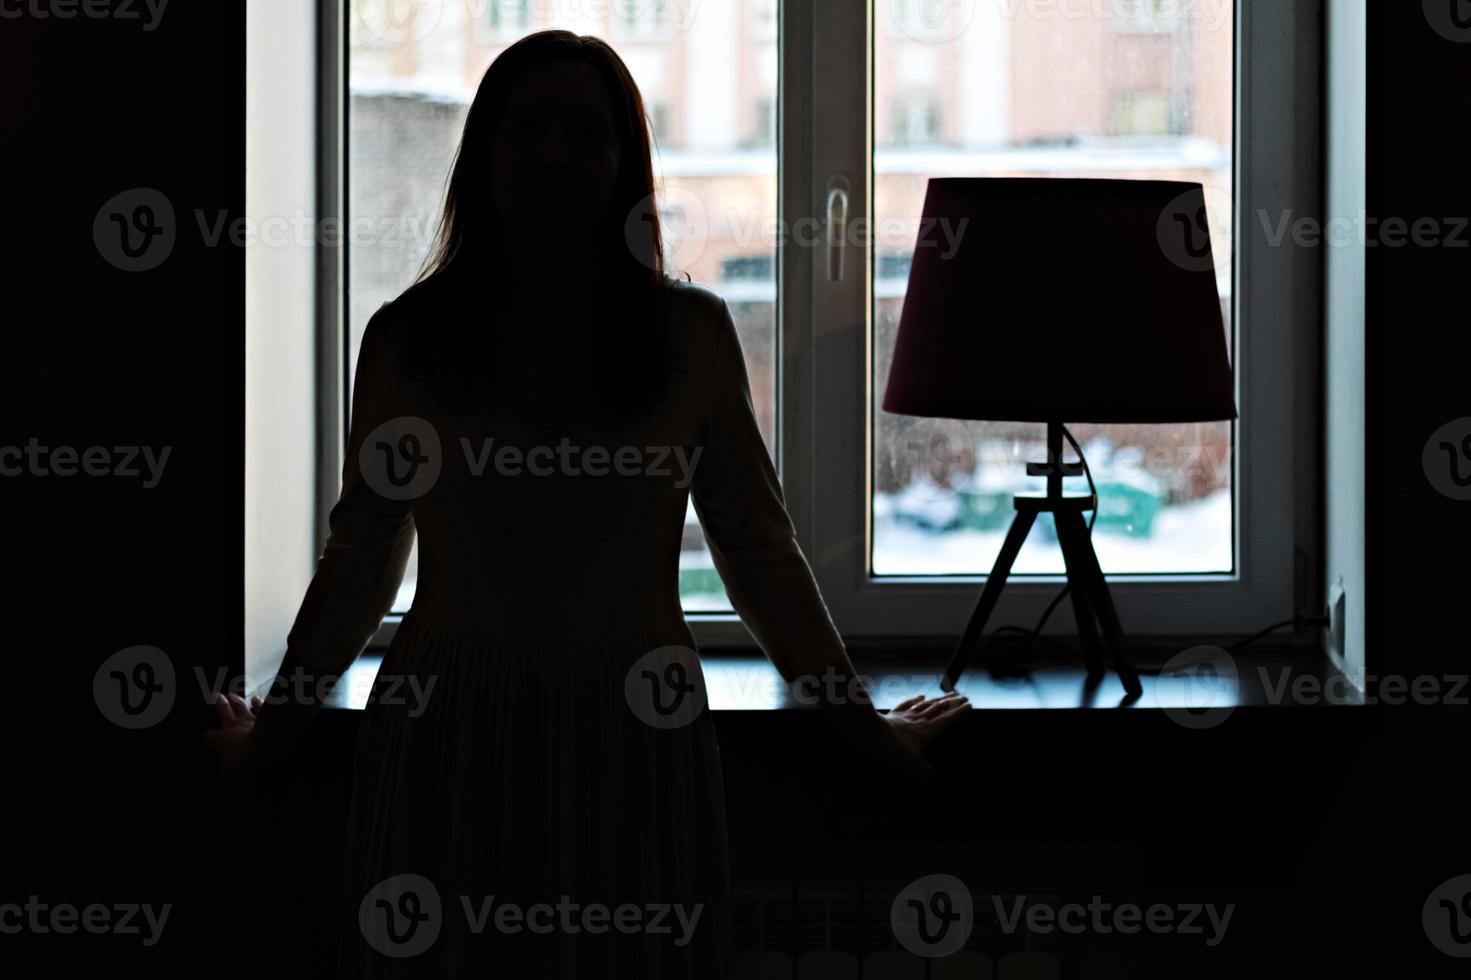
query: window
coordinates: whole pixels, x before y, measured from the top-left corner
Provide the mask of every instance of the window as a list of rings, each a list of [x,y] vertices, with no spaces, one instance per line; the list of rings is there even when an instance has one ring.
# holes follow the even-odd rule
[[[610,5],[615,20],[621,29],[616,36],[626,39],[666,39],[675,29],[675,0],[621,0]],[[596,21],[599,3],[572,7],[569,11],[569,20]],[[583,28],[562,24],[566,28],[587,32]]]
[[[530,0],[484,0],[483,33],[491,38],[498,39],[515,38],[525,32],[530,22]]]
[[[884,251],[877,254],[876,269],[875,295],[879,297],[902,296],[908,279],[913,256],[910,251]]]
[[[774,266],[773,257],[769,255],[752,255],[748,256],[732,256],[721,261],[722,281],[770,281],[774,275]]]
[[[661,147],[670,142],[672,136],[670,132],[671,120],[671,107],[667,102],[660,100],[646,102],[650,123],[651,135],[656,147]]]
[[[922,93],[910,93],[897,96],[893,101],[889,142],[890,146],[909,145],[922,145],[937,142],[941,135],[940,109],[937,101],[932,97]]]
[[[783,177],[792,205],[822,215],[827,190],[847,182],[849,226],[867,224],[869,239],[847,244],[842,277],[824,248],[782,255],[783,311],[809,310],[807,322],[783,315],[783,348],[802,370],[782,385],[783,408],[804,421],[784,436],[784,478],[805,546],[840,627],[855,635],[932,635],[960,630],[997,555],[1016,491],[1039,489],[1023,465],[1043,451],[1040,427],[905,418],[879,410],[927,179],[936,176],[1067,176],[1189,180],[1205,184],[1242,419],[1234,424],[1142,427],[1074,426],[1100,482],[1101,505],[1094,539],[1127,630],[1136,634],[1228,633],[1294,616],[1295,568],[1317,545],[1298,509],[1313,472],[1295,446],[1309,446],[1312,418],[1291,402],[1306,342],[1301,297],[1314,294],[1311,258],[1246,235],[1248,215],[1278,214],[1315,195],[1312,159],[1292,133],[1293,119],[1312,120],[1316,92],[1294,83],[1294,43],[1310,43],[1316,29],[1295,6],[1216,2],[1130,5],[1053,3],[957,4],[880,0],[870,25],[855,25],[821,8],[785,19],[818,38],[813,52],[794,52],[784,63],[787,113],[807,83],[816,105],[783,132],[814,147],[810,172]],[[1027,543],[999,619],[1031,625],[1061,583],[1061,553],[1044,528]],[[861,86],[831,92],[855,63],[872,66]],[[915,108],[920,94],[933,98],[941,112]],[[1065,614],[1052,620],[1059,631],[1072,628]]]
[[[1145,91],[1141,92],[1123,92],[1115,95],[1111,131],[1115,135],[1161,136],[1173,134],[1173,128],[1170,116],[1170,96],[1166,93]]]
[[[1111,21],[1112,30],[1123,33],[1155,33],[1173,31],[1188,20],[1193,11],[1184,8],[1194,6],[1182,0],[1114,0]]]
[[[901,229],[913,240],[928,178],[936,176],[1064,176],[1190,180],[1227,194],[1233,177],[1233,30],[1230,22],[1208,23],[1206,4],[1183,11],[1175,34],[1155,38],[1156,50],[1136,51],[1134,35],[1114,32],[1105,11],[1080,6],[1069,16],[1002,16],[981,6],[954,36],[932,29],[918,38],[902,32],[877,32],[874,39],[875,102],[896,89],[894,127],[874,148],[874,212],[877,226]],[[876,576],[982,575],[991,570],[1011,522],[1014,493],[1041,490],[1046,481],[1025,476],[1025,462],[1045,456],[1045,426],[904,418],[873,410],[871,572]],[[1100,509],[1093,537],[1105,573],[1228,574],[1235,570],[1232,466],[1233,434],[1230,424],[1180,426],[1076,426],[1099,487]],[[881,400],[905,291],[878,268],[872,298],[874,406]],[[1018,573],[1064,573],[1051,515],[1044,515],[1015,565]],[[956,121],[945,133],[935,103],[901,91],[916,62],[915,51],[934,64],[939,93]],[[1112,118],[1092,93],[1149,84],[1161,93],[1151,102],[1126,94],[1127,118]],[[1228,314],[1231,295],[1231,244],[1225,230],[1213,243]],[[1168,136],[1165,114],[1171,97],[1187,105],[1190,131]],[[1125,137],[1138,132],[1162,137],[1144,148]],[[1006,68],[979,73],[970,65],[1000,61]],[[1132,15],[1135,19],[1158,11],[1142,1]],[[1188,60],[1171,56],[1176,44],[1191,48]]]
[[[364,220],[380,230],[366,246],[355,235],[346,266],[347,365],[370,313],[413,280],[434,229],[444,178],[474,84],[496,52],[555,12],[556,26],[609,37],[639,80],[659,134],[656,162],[673,267],[714,288],[730,302],[745,347],[759,421],[778,462],[801,540],[841,629],[859,635],[943,633],[960,629],[994,560],[1016,490],[1033,489],[1022,465],[1041,451],[1040,427],[900,418],[879,411],[926,180],[933,176],[1103,176],[1204,182],[1243,419],[1234,424],[1153,427],[1077,426],[1102,492],[1095,544],[1131,633],[1221,633],[1294,615],[1295,566],[1317,546],[1298,508],[1311,478],[1311,418],[1291,401],[1313,295],[1309,258],[1251,237],[1248,215],[1277,214],[1314,195],[1313,171],[1291,129],[1316,108],[1317,93],[1292,84],[1294,44],[1317,29],[1289,5],[1112,0],[1098,4],[952,4],[918,0],[875,0],[867,23],[846,8],[803,0],[707,4],[503,5],[494,22],[487,8],[446,2],[433,29],[383,22],[376,0],[323,0],[350,4],[346,152],[349,221]],[[701,638],[743,639],[690,511],[681,561],[681,596]],[[1044,525],[1024,550],[1002,616],[1028,623],[1057,592],[1062,560]],[[826,239],[802,239],[797,221],[826,218],[830,191],[847,191],[849,231],[839,264]]]
[[[347,256],[347,371],[355,365],[357,344],[371,314],[413,282],[426,255],[437,225],[445,178],[475,87],[493,57],[524,34],[553,26],[610,39],[640,84],[656,140],[656,164],[670,268],[711,286],[732,280],[736,288],[723,291],[735,316],[747,358],[758,415],[770,449],[777,450],[775,238],[763,231],[776,217],[777,165],[774,139],[752,144],[741,122],[755,118],[774,132],[774,82],[750,69],[742,86],[726,80],[759,63],[772,39],[750,37],[734,4],[688,6],[653,0],[555,6],[514,0],[424,5],[419,14],[438,13],[426,23],[402,16],[395,23],[377,16],[381,0],[350,0],[347,149],[348,225],[365,231],[352,237]],[[686,609],[720,612],[730,607],[690,507],[681,559],[681,591]],[[394,610],[408,609],[416,583],[415,554]],[[686,11],[699,14],[683,25],[677,20]]]
[[[755,121],[753,127],[753,133],[750,143],[754,146],[772,146],[776,144],[777,110],[775,98],[768,96],[762,96],[755,101]]]

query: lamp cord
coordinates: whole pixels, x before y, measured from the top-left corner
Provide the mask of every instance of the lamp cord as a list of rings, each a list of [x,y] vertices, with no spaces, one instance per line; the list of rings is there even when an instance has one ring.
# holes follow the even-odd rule
[[[1007,638],[1015,637],[1012,645],[1025,641],[1020,653],[1008,665],[1016,668],[1021,661],[1029,659],[1035,645],[1039,642],[1080,657],[1079,651],[1066,644],[1041,634],[1054,612],[1070,593],[1071,584],[1065,585],[1045,610],[1033,628],[1010,626],[998,628],[986,642],[986,663],[994,662],[992,656]],[[1297,617],[1270,626],[1226,648],[1227,652],[1234,653],[1288,627],[1300,628],[1304,626],[1329,626],[1331,621],[1325,617]],[[1087,527],[1087,532],[1090,539],[1098,516],[1098,492],[1089,464],[1078,442],[1064,424],[1061,431],[1082,465],[1095,503]],[[1150,674],[1148,670],[1139,670],[1140,674]],[[1062,465],[1059,458],[1054,465]]]
[[[998,628],[988,642],[987,661],[990,662],[990,647],[998,645],[996,640],[997,636],[1016,636],[1025,638],[1025,645],[1021,653],[1021,658],[1029,658],[1035,644],[1040,641],[1076,654],[1071,647],[1040,635],[1058,606],[1070,595],[1071,584],[1067,584],[1057,595],[1042,614],[1035,626],[1029,630],[1023,627],[1011,626]],[[1072,447],[1083,467],[1090,489],[1095,501],[1087,528],[1090,539],[1098,514],[1096,485],[1088,462],[1079,444],[1065,424],[1062,428],[1063,435]],[[1060,466],[1063,461],[1059,458],[1053,464]]]

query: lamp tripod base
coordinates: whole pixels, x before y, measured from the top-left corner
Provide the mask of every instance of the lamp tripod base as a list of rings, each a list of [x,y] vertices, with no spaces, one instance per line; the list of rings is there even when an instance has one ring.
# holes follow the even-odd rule
[[[942,690],[951,692],[964,672],[1003,591],[1024,542],[1040,514],[1052,512],[1064,559],[1071,600],[1090,682],[1100,682],[1105,674],[1105,653],[1131,698],[1143,696],[1138,674],[1124,648],[1122,627],[1082,514],[1097,507],[1097,496],[1063,497],[1061,490],[1062,477],[1083,475],[1082,464],[1063,464],[1061,424],[1049,424],[1049,463],[1028,465],[1028,475],[1048,476],[1048,491],[1045,497],[1016,497],[1016,517],[942,681]]]

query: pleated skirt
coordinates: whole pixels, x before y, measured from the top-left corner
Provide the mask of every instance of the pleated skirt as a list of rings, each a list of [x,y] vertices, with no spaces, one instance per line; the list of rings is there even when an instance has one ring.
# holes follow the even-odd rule
[[[640,636],[577,644],[507,642],[450,630],[409,613],[386,654],[358,738],[345,859],[338,977],[687,978],[718,980],[731,976],[732,947],[725,809],[719,754],[708,708],[681,725],[653,724],[628,698],[630,670],[670,637]]]

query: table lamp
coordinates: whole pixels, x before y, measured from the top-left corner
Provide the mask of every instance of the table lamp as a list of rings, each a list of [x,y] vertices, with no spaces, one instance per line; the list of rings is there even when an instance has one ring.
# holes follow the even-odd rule
[[[1112,179],[938,178],[928,181],[921,228],[949,227],[959,243],[939,248],[922,238],[916,245],[882,408],[889,413],[935,418],[1046,423],[1049,459],[1027,465],[1027,475],[1047,477],[1045,496],[1016,496],[1014,521],[945,675],[943,690],[952,691],[1003,590],[1022,545],[1040,513],[1053,513],[1090,680],[1101,679],[1105,651],[1131,697],[1141,696],[1139,678],[1123,646],[1122,628],[1083,515],[1097,507],[1097,495],[1063,495],[1063,478],[1084,475],[1084,464],[1063,462],[1063,427],[1068,423],[1184,423],[1236,419],[1232,373],[1201,184]]]

